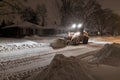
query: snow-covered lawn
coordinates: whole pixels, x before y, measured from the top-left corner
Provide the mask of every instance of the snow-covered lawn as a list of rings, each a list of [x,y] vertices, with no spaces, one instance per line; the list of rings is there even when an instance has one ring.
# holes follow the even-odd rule
[[[0,46],[0,52],[5,52],[17,50],[26,49],[32,48],[43,47],[47,45],[50,45],[48,44],[43,43],[39,43],[32,41],[22,41],[24,42],[20,42],[6,43],[1,43]]]
[[[111,36],[107,37],[108,36],[104,36],[102,37],[94,37],[90,38],[89,42],[92,42],[98,44],[107,44],[116,43],[120,43],[120,36],[116,36],[116,37]]]
[[[89,42],[92,43],[96,45],[96,44],[100,45],[111,44],[114,42],[107,41],[103,41],[94,39],[90,39]]]
[[[49,45],[50,43],[46,41],[46,43],[43,41],[39,40],[39,41],[35,39],[36,40],[21,39],[6,38],[1,38],[0,41],[0,61],[5,61],[14,59],[18,59],[26,57],[33,56],[39,53],[39,52],[43,53],[41,52],[52,50],[52,49]]]

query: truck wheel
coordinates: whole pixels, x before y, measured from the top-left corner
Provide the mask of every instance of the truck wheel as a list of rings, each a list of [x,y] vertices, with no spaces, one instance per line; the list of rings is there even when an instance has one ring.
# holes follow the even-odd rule
[[[79,45],[80,43],[80,39],[78,37],[76,40],[76,45]]]
[[[88,44],[88,37],[84,36],[83,39],[83,44]]]
[[[76,40],[74,39],[71,41],[72,45],[76,45]]]
[[[76,38],[72,40],[73,45],[77,45],[81,43],[80,42],[79,38]]]

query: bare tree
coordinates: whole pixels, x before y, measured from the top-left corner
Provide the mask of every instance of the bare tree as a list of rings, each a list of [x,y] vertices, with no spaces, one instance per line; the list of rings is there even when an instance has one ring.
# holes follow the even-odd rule
[[[13,13],[11,14],[16,13],[20,13],[24,8],[25,10],[25,7],[22,3],[21,1],[17,0],[10,0],[12,1],[6,0],[1,0],[0,2],[2,6],[3,4],[2,8],[3,6],[7,11],[7,12],[3,14],[10,14]],[[0,7],[1,7],[1,6],[0,5]],[[8,11],[9,10],[11,11]],[[0,15],[1,15],[1,14],[0,13]]]
[[[5,22],[9,22],[14,21],[12,20],[16,17],[14,17],[16,14],[21,15],[23,10],[25,7],[19,0],[10,0],[12,1],[6,0],[1,0],[0,3],[0,19],[1,23],[4,19]]]
[[[40,17],[41,21],[41,26],[45,26],[47,14],[47,10],[45,5],[43,4],[41,5],[37,5],[36,12],[39,17]]]
[[[112,12],[111,14],[109,13],[110,16],[108,20],[107,21],[107,29],[111,35],[118,35],[119,34],[120,26],[120,16],[119,15]]]
[[[99,3],[95,0],[83,0],[85,1],[81,0],[77,0],[75,6],[74,5],[74,10],[75,16],[79,21],[80,22],[83,24],[82,30],[80,31],[84,31],[85,27],[89,26],[88,25],[88,23],[90,19],[89,19],[92,14],[96,11],[96,7],[98,4]]]
[[[84,27],[82,28],[85,29],[83,28],[87,25],[85,24],[89,21],[87,21],[89,16],[95,11],[95,7],[97,3],[98,4],[96,0],[73,0],[75,1],[71,0],[61,0],[62,2],[62,7],[61,8],[62,12],[61,10],[62,14],[61,13],[62,17],[62,24],[66,24],[66,21],[70,20],[68,19],[69,17],[72,18],[73,22],[82,22]]]
[[[69,17],[72,17],[73,7],[73,0],[61,0],[62,4],[60,11],[61,13],[61,23],[64,27],[66,25]]]
[[[106,22],[110,19],[111,15],[110,12],[111,14],[111,10],[107,9],[102,9],[101,6],[99,7],[98,8],[94,13],[92,16],[93,16],[94,25],[96,26],[94,26],[98,31],[99,33],[100,31],[101,37],[103,35],[104,31],[106,32],[108,31],[105,31],[107,27],[107,25],[110,23]]]
[[[31,8],[29,7],[25,9],[22,11],[21,19],[24,21],[26,21],[36,24],[38,24],[39,19],[36,12]]]

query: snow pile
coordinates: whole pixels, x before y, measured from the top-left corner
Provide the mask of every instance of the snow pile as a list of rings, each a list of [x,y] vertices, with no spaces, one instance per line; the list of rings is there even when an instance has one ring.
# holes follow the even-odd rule
[[[95,59],[94,57],[93,62],[106,64],[116,66],[120,66],[120,44],[113,43],[115,44],[107,44],[100,50],[99,50],[95,56]]]
[[[44,43],[39,43],[32,41],[25,41],[23,42],[19,42],[15,43],[17,42],[12,43],[8,43],[0,44],[0,52],[4,52],[18,50],[31,48],[42,47],[44,46]]]
[[[35,76],[26,80],[95,80],[88,74],[88,70],[86,64],[82,61],[79,60],[75,57],[70,57],[68,58],[61,54],[56,55],[55,57],[49,66],[41,72],[36,75],[33,75]]]
[[[55,49],[62,48],[66,46],[67,45],[65,40],[63,39],[58,39],[56,40],[50,44],[51,47]]]

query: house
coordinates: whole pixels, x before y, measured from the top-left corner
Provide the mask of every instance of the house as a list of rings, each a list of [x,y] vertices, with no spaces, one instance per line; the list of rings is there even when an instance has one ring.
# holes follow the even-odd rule
[[[3,29],[2,27],[2,31],[1,31],[3,35],[3,36],[8,37],[21,37],[33,35],[36,35],[40,33],[38,30],[39,30],[39,26],[35,24],[28,22],[23,22],[21,23],[12,25],[4,27]]]
[[[40,27],[38,31],[42,33],[39,33],[39,35],[45,35],[43,36],[48,35],[46,36],[53,35],[66,33],[70,30],[64,27],[58,26],[53,26],[55,25],[51,26]]]
[[[20,38],[21,37],[34,35],[43,36],[50,36],[58,34],[65,33],[69,30],[65,28],[60,26],[53,26],[55,25],[51,26],[46,26],[42,27],[38,25],[28,22],[23,22],[21,23],[8,26],[2,28],[1,32],[3,37],[15,37]]]

